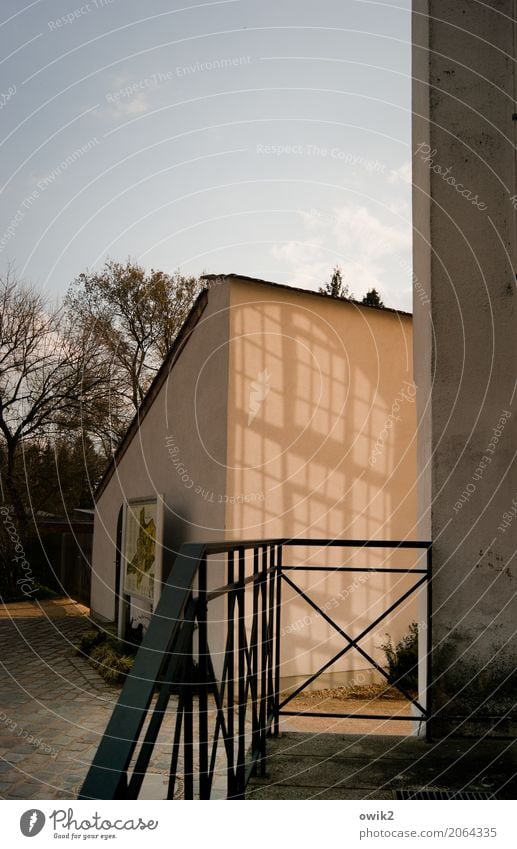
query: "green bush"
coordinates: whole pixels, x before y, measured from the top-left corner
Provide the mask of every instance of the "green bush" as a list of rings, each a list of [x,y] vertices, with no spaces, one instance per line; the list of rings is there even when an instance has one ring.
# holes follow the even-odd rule
[[[90,656],[93,648],[97,646],[106,640],[107,636],[105,632],[96,629],[85,633],[81,637],[78,646],[78,654]]]
[[[400,686],[414,693],[418,687],[418,636],[419,626],[415,621],[409,625],[409,632],[400,639],[394,647],[390,634],[386,634],[388,640],[379,647],[384,651],[387,662],[390,683],[396,686]]]
[[[97,669],[102,678],[109,684],[122,684],[132,667],[134,661],[134,657],[129,655],[123,654],[120,646],[113,641],[107,639],[92,649],[90,656],[90,661]]]
[[[116,684],[123,683],[134,662],[134,653],[131,648],[123,644],[108,633],[100,630],[91,630],[82,635],[78,647],[78,654],[88,657],[91,663],[97,670],[103,679],[110,684]]]

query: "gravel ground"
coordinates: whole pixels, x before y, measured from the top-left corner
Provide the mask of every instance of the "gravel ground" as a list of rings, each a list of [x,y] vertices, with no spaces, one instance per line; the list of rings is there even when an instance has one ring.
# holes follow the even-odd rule
[[[311,733],[370,734],[409,736],[417,724],[406,719],[411,713],[411,705],[397,690],[380,685],[351,688],[338,688],[300,693],[284,709],[299,711],[305,715],[282,717],[280,729],[286,732],[295,731]],[[364,715],[373,714],[399,717],[395,720],[347,719],[336,718],[335,714],[350,713]],[[334,716],[317,718],[307,715],[310,711],[329,713]],[[283,693],[284,699],[288,693]]]

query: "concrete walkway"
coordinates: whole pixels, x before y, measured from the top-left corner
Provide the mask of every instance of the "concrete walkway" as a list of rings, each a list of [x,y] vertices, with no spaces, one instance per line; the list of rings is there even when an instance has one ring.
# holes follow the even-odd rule
[[[88,609],[67,598],[49,601],[31,602],[0,606],[0,797],[6,799],[54,799],[75,797],[85,776],[119,693],[119,689],[106,684],[85,658],[78,656],[74,647],[82,633],[93,628],[88,616]]]
[[[451,739],[428,744],[422,738],[389,736],[291,733],[284,733],[277,739],[268,740],[267,778],[253,778],[248,786],[247,800],[279,799],[393,799],[395,790],[421,788],[432,790],[466,791],[509,799],[517,798],[517,741],[488,739],[477,741],[473,739]]]

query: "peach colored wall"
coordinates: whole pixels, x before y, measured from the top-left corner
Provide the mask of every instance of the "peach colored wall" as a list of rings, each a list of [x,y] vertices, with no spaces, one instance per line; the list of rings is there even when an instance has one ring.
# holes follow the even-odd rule
[[[416,420],[412,374],[412,317],[245,281],[232,281],[228,397],[226,537],[240,539],[276,537],[416,539]],[[296,574],[296,581],[320,604],[329,603],[328,613],[355,635],[409,586],[408,579],[376,573],[362,584],[354,573],[329,576],[318,573]],[[302,601],[285,592],[281,620],[286,638],[282,678],[312,672],[344,644]],[[384,656],[377,648],[387,630],[396,637],[416,616],[416,603],[411,603],[388,625],[381,624],[363,646],[382,661]],[[338,553],[291,551],[292,563],[301,563],[311,555],[313,563],[338,564]],[[355,653],[332,669],[339,671],[364,669],[365,662]],[[368,556],[368,565],[378,568],[393,562],[385,549]],[[365,553],[357,553],[346,562],[365,565]],[[410,557],[397,555],[397,565],[410,565]]]
[[[115,537],[117,516],[123,499],[162,492],[165,498],[164,560],[169,566],[180,542],[187,540],[262,538],[277,536],[323,538],[415,538],[415,418],[410,317],[233,278],[224,278],[210,291],[205,312],[98,503],[94,537],[92,609],[109,620],[114,615]],[[406,577],[395,580],[377,572],[370,575],[311,573],[291,577],[354,636],[410,585]],[[344,642],[285,586],[282,609],[283,682],[316,671]],[[292,549],[284,553],[292,564],[367,565],[379,568],[391,562],[386,549],[366,554]],[[417,615],[414,603],[403,610],[395,621],[380,625],[363,645],[382,663],[384,656],[377,648],[388,630],[396,638]],[[330,670],[341,675],[366,668],[362,657],[350,654]],[[188,475],[184,482],[171,462],[166,440],[172,434]],[[409,557],[397,556],[396,565],[410,565]],[[324,683],[342,683],[330,673]],[[214,622],[225,613],[213,607]],[[210,567],[213,581],[220,567]]]

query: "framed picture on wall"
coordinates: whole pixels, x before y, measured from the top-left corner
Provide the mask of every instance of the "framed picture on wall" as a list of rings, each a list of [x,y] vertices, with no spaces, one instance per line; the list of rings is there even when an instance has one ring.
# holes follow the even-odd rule
[[[156,497],[131,499],[125,506],[122,553],[123,569],[123,592],[127,596],[144,599],[154,608],[158,600],[161,586],[162,570],[163,500]]]

